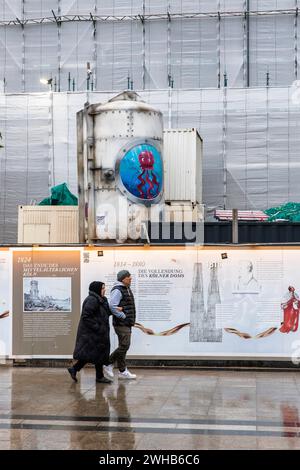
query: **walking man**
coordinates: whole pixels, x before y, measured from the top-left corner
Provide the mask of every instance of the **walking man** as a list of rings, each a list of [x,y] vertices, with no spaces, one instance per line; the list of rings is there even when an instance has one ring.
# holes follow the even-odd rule
[[[112,287],[109,305],[110,309],[113,314],[113,325],[118,338],[118,348],[109,356],[109,365],[102,368],[107,378],[111,379],[114,377],[113,368],[116,361],[119,371],[119,379],[136,379],[136,375],[129,372],[126,366],[126,354],[130,346],[131,338],[131,331],[132,327],[135,323],[136,315],[135,303],[133,294],[130,288],[131,282],[131,275],[128,270],[123,270],[117,273],[117,283]]]

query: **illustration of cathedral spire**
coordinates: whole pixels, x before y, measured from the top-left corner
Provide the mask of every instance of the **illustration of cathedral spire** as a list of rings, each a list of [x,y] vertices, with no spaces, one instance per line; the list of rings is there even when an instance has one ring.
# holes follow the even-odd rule
[[[35,300],[39,298],[39,294],[38,281],[34,280],[31,280],[30,285],[30,295],[31,299]]]
[[[210,270],[210,282],[208,288],[207,311],[205,317],[205,325],[206,341],[213,342],[222,342],[222,329],[216,329],[216,305],[221,303],[219,288],[218,277],[218,267],[217,263],[212,263]]]
[[[222,329],[216,329],[216,305],[221,303],[218,279],[218,267],[217,263],[212,264],[210,271],[210,282],[208,287],[207,308],[206,310],[204,306],[203,282],[202,263],[194,263],[194,269],[190,316],[190,342],[222,342]]]
[[[204,317],[205,311],[204,306],[203,283],[202,263],[195,263],[194,266],[193,276],[192,293],[190,311],[190,342],[196,342],[200,341],[201,332],[203,328]]]

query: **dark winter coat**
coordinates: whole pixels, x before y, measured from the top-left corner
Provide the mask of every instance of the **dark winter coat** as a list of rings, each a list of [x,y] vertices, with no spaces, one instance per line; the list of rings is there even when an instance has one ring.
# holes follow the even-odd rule
[[[108,359],[110,351],[109,316],[111,314],[106,297],[103,297],[89,290],[89,296],[85,299],[83,303],[81,316],[78,328],[75,348],[73,356],[75,360],[81,360],[92,364],[100,363],[104,364],[108,363]]]

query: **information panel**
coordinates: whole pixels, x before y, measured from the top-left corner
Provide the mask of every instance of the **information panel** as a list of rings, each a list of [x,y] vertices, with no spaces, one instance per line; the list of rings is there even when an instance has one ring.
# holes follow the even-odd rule
[[[40,250],[17,251],[13,251],[13,355],[56,356],[73,354],[74,341],[80,314],[80,250]]]
[[[126,248],[118,247],[110,248],[83,247],[76,249],[12,249],[12,284],[10,280],[10,252],[0,252],[0,296],[0,337],[2,354],[11,355],[11,320],[13,328],[13,356],[40,357],[72,357],[82,302],[88,294],[88,287],[91,281],[102,281],[106,283],[108,297],[119,271],[126,268],[132,275],[132,289],[136,299],[137,313],[129,355],[136,357],[157,357],[180,358],[184,357],[283,358],[296,360],[300,354],[300,338],[299,317],[300,309],[298,264],[299,250],[293,247],[210,247],[192,248],[177,247]],[[112,348],[116,346],[116,337],[111,326]],[[10,308],[10,296],[13,300]]]
[[[194,249],[155,248],[151,249],[119,249],[99,251],[83,251],[82,275],[82,295],[86,295],[89,282],[96,279],[105,282],[109,291],[116,280],[116,275],[119,270],[126,269],[132,273],[132,289],[135,295],[137,310],[137,322],[134,330],[130,354],[137,356],[157,356],[180,357],[184,356],[283,357],[291,357],[296,355],[300,345],[299,315],[300,307],[298,266],[299,250],[286,248],[282,249],[206,248]]]

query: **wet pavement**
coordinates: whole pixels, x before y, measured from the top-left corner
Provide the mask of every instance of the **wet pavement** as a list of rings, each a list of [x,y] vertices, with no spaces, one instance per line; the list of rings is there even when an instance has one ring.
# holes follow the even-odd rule
[[[121,381],[116,377],[112,385],[96,384],[94,368],[86,368],[80,372],[80,379],[77,384],[72,381],[67,371],[62,368],[28,368],[0,366],[0,449],[66,449],[117,450],[146,449],[160,450],[239,449],[300,449],[300,371],[243,371],[151,369],[130,369],[139,376],[136,381]]]

